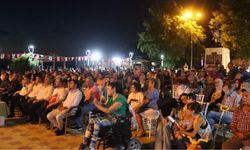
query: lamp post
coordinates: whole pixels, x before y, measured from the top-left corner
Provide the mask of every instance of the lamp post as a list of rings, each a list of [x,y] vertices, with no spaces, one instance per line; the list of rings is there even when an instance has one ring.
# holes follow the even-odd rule
[[[164,59],[165,57],[162,53],[160,57],[161,59],[161,67],[165,66],[164,65]]]
[[[130,67],[133,69],[133,63],[132,59],[134,54],[135,53],[131,52],[130,51],[129,56]]]
[[[29,53],[32,53],[33,55],[34,51],[34,47],[35,49],[34,45],[29,45],[28,48]]]
[[[90,60],[91,50],[87,49],[89,50],[86,50],[87,61],[87,65],[89,68],[90,64]]]
[[[93,54],[91,56],[91,60],[93,61],[93,65],[94,69],[96,64],[97,64],[97,69],[99,69],[99,61],[101,60],[102,56],[100,52],[98,51],[97,51],[93,52]]]
[[[195,12],[197,13],[195,15],[194,13],[190,11],[186,11],[182,16],[184,20],[189,22],[190,24],[190,69],[194,68],[193,67],[193,35],[192,31],[193,32],[192,30],[193,26],[193,22],[195,22],[201,18],[202,16],[203,15],[199,12]]]

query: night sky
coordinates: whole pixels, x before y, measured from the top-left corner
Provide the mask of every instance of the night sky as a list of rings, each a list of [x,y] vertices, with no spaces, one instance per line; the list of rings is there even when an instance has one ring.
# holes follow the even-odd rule
[[[152,0],[68,0],[7,0],[1,1],[0,10],[0,53],[9,53],[13,52],[17,53],[24,52],[29,44],[35,44],[35,53],[46,54],[52,54],[64,56],[71,56],[84,55],[86,49],[99,49],[104,54],[114,55],[115,54],[125,54],[136,49],[137,39],[137,33],[143,30],[142,23],[148,16],[148,8]]]

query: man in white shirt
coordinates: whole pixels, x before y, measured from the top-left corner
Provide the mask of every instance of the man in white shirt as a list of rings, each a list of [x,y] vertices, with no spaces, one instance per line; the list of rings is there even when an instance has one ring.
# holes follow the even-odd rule
[[[76,80],[71,80],[69,83],[69,92],[67,96],[65,101],[56,109],[51,112],[47,115],[48,120],[55,126],[53,127],[55,127],[59,128],[55,131],[56,135],[63,135],[64,133],[63,128],[63,124],[64,124],[63,120],[66,116],[66,114],[69,110],[69,109],[75,106],[78,106],[80,102],[82,99],[82,93],[78,88],[78,81]]]
[[[47,114],[53,110],[53,109],[57,108],[58,105],[57,104],[61,103],[65,98],[67,94],[68,93],[64,87],[64,85],[62,81],[62,79],[59,75],[59,77],[56,77],[55,84],[55,88],[51,97],[49,100],[42,104],[40,108],[36,111],[37,115],[41,118],[42,123],[49,123],[48,119],[47,118]]]
[[[49,100],[52,95],[54,87],[53,89],[53,85],[52,87],[51,83],[52,80],[50,76],[46,76],[44,79],[44,84],[40,89],[37,95],[36,96],[29,105],[29,111],[31,122],[31,124],[35,124],[38,123],[39,118],[37,114],[36,115],[36,110],[40,107],[41,107],[42,104]]]
[[[36,96],[41,88],[43,86],[41,81],[42,81],[40,76],[36,76],[33,86],[32,91],[27,95],[26,95],[24,100],[22,101],[21,102],[22,109],[27,121],[31,121],[29,117],[30,116],[29,113],[29,106],[36,97]]]
[[[33,85],[32,84],[31,82],[30,84],[31,76],[27,75],[25,75],[24,77],[23,75],[22,84],[22,89],[16,92],[12,95],[10,97],[10,115],[7,117],[15,117],[14,111],[15,109],[15,107],[19,107],[23,115],[24,115],[24,113],[21,106],[21,103],[25,98],[32,90]]]

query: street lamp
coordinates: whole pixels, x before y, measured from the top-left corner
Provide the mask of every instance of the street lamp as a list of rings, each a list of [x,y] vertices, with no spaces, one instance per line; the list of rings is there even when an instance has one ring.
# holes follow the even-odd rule
[[[89,50],[86,50],[87,62],[87,66],[89,67],[90,66],[90,62],[91,50],[87,49]]]
[[[162,54],[160,55],[161,61],[161,67],[165,66],[164,65],[164,60],[165,56]]]
[[[93,55],[92,53],[91,58],[94,64],[92,65],[95,65],[95,61],[97,63],[97,67],[99,70],[99,60],[100,60],[102,56],[100,52],[96,51],[97,52],[93,52]]]
[[[29,45],[28,48],[29,53],[32,53],[33,55],[34,51],[34,47],[35,49],[34,45]]]
[[[122,62],[122,58],[120,57],[113,57],[112,60],[115,64],[116,66],[120,66]]]
[[[134,68],[133,67],[133,63],[132,60],[134,53],[132,52],[129,53],[129,57],[130,67]]]
[[[203,15],[199,12],[194,13],[190,11],[187,11],[182,14],[182,18],[186,21],[189,21],[190,25],[193,26],[193,22],[195,22],[201,18],[202,16]],[[190,60],[190,69],[192,69],[193,65],[193,38],[192,31],[192,27],[190,27],[190,49],[191,53]]]

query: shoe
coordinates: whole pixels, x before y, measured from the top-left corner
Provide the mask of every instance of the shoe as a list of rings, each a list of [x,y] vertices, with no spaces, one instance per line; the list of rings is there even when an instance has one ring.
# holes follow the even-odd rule
[[[57,136],[65,135],[64,134],[64,130],[57,130],[57,132],[55,132]]]
[[[33,121],[28,117],[24,120],[27,122]]]
[[[32,119],[31,124],[35,124],[33,125],[38,124],[38,121],[35,121],[33,120]]]
[[[141,137],[145,135],[145,131],[143,130],[139,130],[137,133],[137,137]]]
[[[9,118],[14,118],[16,116],[14,114],[10,114],[6,117]]]
[[[83,143],[81,143],[79,147],[79,150],[87,150],[88,149],[88,145]]]
[[[58,129],[57,127],[56,130],[54,132],[56,133],[60,131],[59,127]]]

